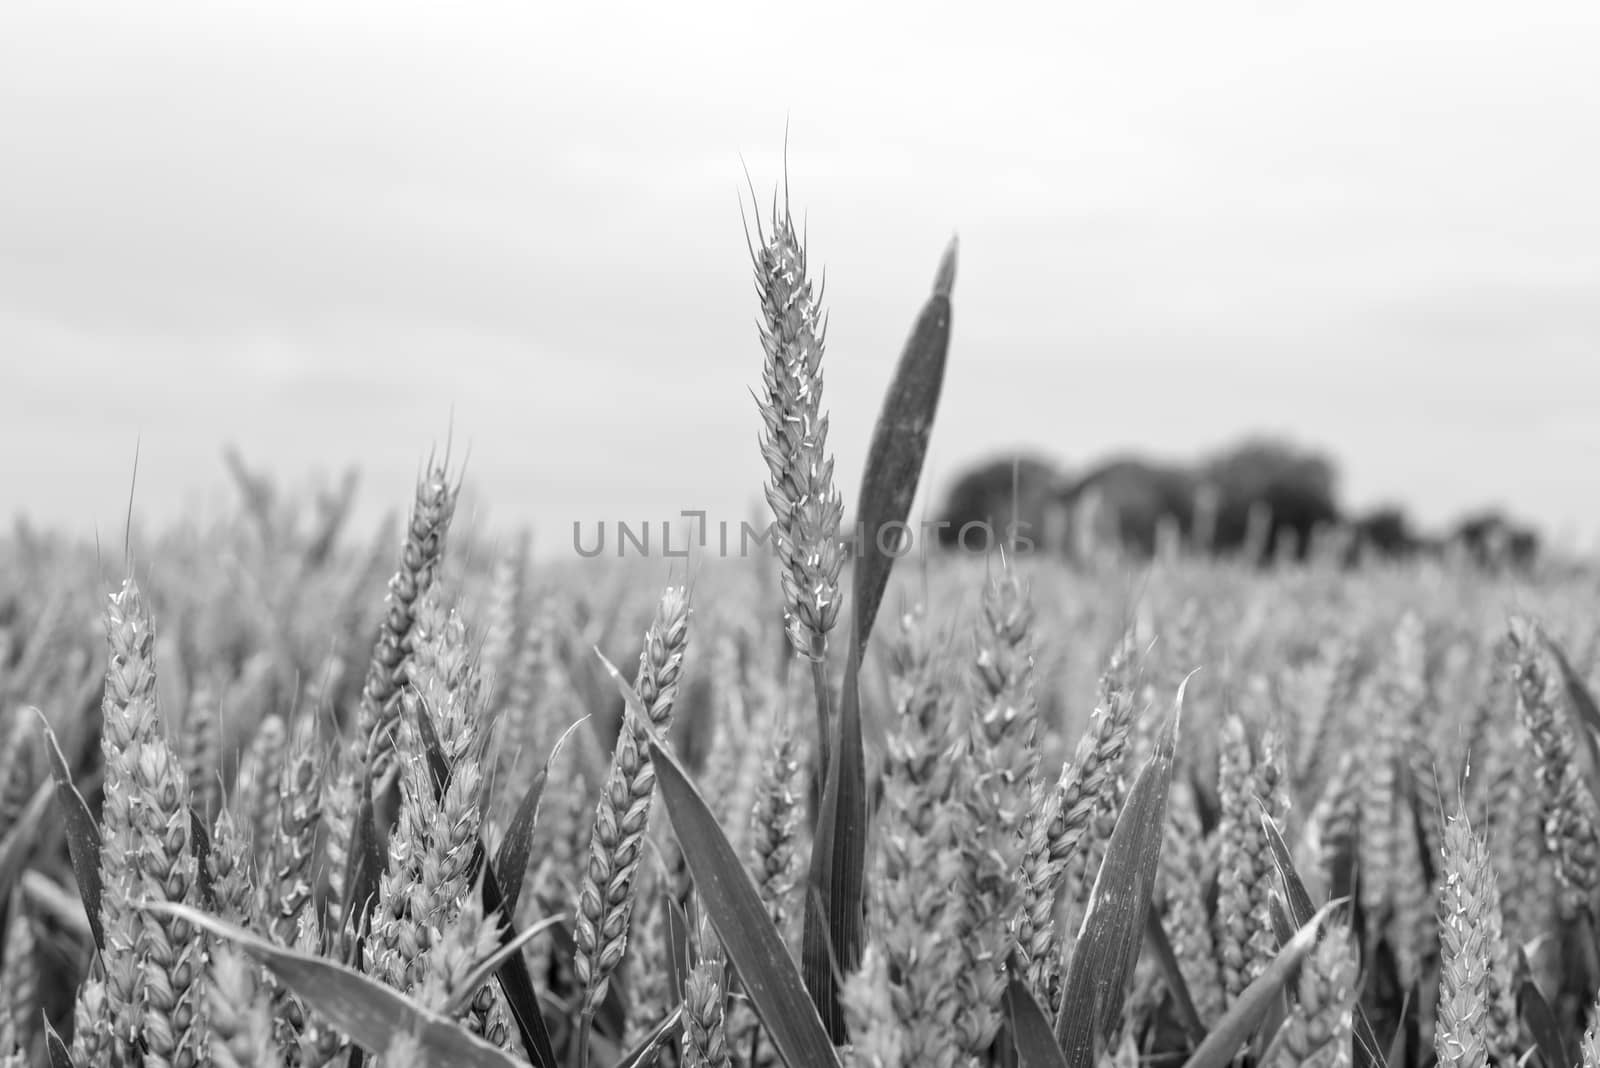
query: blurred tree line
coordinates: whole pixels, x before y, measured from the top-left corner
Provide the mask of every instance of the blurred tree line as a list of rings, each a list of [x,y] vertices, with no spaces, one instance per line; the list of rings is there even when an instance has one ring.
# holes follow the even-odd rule
[[[1268,437],[1251,437],[1186,464],[1133,455],[1114,456],[1074,474],[1038,454],[1002,454],[975,463],[951,483],[938,516],[940,541],[947,547],[981,548],[986,540],[1005,544],[1014,533],[1020,549],[1083,556],[1105,546],[1138,557],[1151,557],[1165,547],[1244,558],[1256,563],[1305,558],[1319,538],[1350,565],[1370,559],[1401,559],[1456,550],[1486,568],[1528,567],[1536,560],[1541,543],[1534,529],[1493,508],[1464,515],[1443,532],[1420,532],[1401,506],[1387,505],[1363,512],[1350,512],[1340,503],[1337,466],[1328,455]]]

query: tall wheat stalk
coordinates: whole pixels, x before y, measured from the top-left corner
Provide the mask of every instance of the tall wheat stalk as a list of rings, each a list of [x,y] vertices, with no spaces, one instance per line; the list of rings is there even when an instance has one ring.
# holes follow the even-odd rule
[[[795,650],[811,663],[818,714],[819,770],[828,767],[831,723],[831,689],[826,670],[827,639],[837,620],[840,604],[839,575],[843,560],[840,532],[843,510],[842,499],[833,481],[833,459],[827,452],[828,417],[822,406],[822,362],[826,330],[819,292],[813,295],[804,244],[786,207],[781,216],[774,203],[770,237],[757,226],[758,249],[752,249],[762,316],[761,339],[764,352],[763,393],[757,398],[763,422],[761,449],[770,473],[765,494],[774,517],[773,534],[779,556],[787,635]]]

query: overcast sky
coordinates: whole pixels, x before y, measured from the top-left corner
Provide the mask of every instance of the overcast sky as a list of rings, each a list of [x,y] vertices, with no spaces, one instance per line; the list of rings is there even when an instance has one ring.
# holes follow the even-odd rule
[[[740,206],[744,160],[764,200],[780,179],[786,120],[793,206],[807,215],[813,264],[827,266],[826,398],[847,502],[892,364],[952,233],[962,240],[951,362],[928,474],[935,491],[972,458],[1022,445],[1076,465],[1116,450],[1185,457],[1247,431],[1282,432],[1339,458],[1350,505],[1400,500],[1427,524],[1494,503],[1592,543],[1600,516],[1600,5],[1577,3],[1099,3],[1026,7],[842,5],[318,2],[101,4],[6,0],[0,8],[0,436],[10,460],[0,503],[79,535],[120,528],[136,441],[141,449],[137,511],[155,522],[224,487],[223,444],[291,480],[359,463],[367,515],[408,500],[418,463],[452,429],[489,523],[534,522],[546,551],[570,547],[573,520],[658,519],[699,507],[735,522],[749,514],[766,471],[756,447],[760,350]]]

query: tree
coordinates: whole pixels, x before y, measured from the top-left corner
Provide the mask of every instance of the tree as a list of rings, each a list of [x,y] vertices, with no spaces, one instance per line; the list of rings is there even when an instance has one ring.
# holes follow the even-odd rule
[[[1078,509],[1088,506],[1101,513],[1106,527],[1113,532],[1124,550],[1142,556],[1152,555],[1156,550],[1158,528],[1164,520],[1175,522],[1181,536],[1187,537],[1192,529],[1195,510],[1195,486],[1192,476],[1184,468],[1129,456],[1115,459],[1099,465],[1070,485],[1063,497],[1069,508]]]
[[[1494,509],[1485,509],[1463,517],[1453,529],[1451,541],[1465,550],[1470,559],[1480,566],[1490,570],[1510,569],[1523,570],[1532,566],[1538,557],[1540,546],[1539,534],[1531,527],[1517,523],[1504,513]]]
[[[1266,437],[1255,437],[1220,451],[1201,463],[1197,476],[1199,483],[1213,487],[1217,497],[1214,542],[1216,551],[1236,550],[1245,545],[1250,532],[1252,511],[1267,513],[1266,543],[1259,547],[1262,554],[1270,554],[1281,538],[1294,537],[1297,557],[1303,555],[1318,527],[1337,523],[1341,516],[1337,501],[1337,476],[1335,464],[1324,455]]]
[[[1353,519],[1351,525],[1358,557],[1366,554],[1385,559],[1407,559],[1417,555],[1429,546],[1427,542],[1416,533],[1407,514],[1399,506],[1385,505],[1371,510]]]
[[[963,529],[972,524],[985,525],[993,545],[1003,545],[1011,523],[1016,522],[1020,533],[1038,546],[1048,535],[1050,506],[1058,494],[1060,476],[1054,464],[1038,455],[1004,454],[983,461],[970,468],[953,483],[938,514],[940,545],[955,547]],[[970,546],[978,543],[975,534],[964,543]]]

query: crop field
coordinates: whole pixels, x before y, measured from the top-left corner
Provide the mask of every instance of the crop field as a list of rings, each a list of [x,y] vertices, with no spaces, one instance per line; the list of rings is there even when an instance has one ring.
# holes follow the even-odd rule
[[[0,1066],[767,1066],[1495,1066],[1600,1067],[1600,806],[1600,621],[1595,577],[1546,565],[1500,573],[1448,556],[1354,567],[1328,553],[1262,567],[1173,546],[1154,560],[900,549],[935,420],[946,359],[960,359],[953,243],[910,330],[861,473],[834,470],[823,391],[825,313],[790,215],[777,208],[750,232],[762,330],[750,342],[773,550],[734,558],[535,561],[526,539],[497,540],[460,522],[461,466],[434,455],[387,527],[351,531],[344,495],[302,500],[236,464],[236,512],[97,546],[16,527],[0,541]]]

